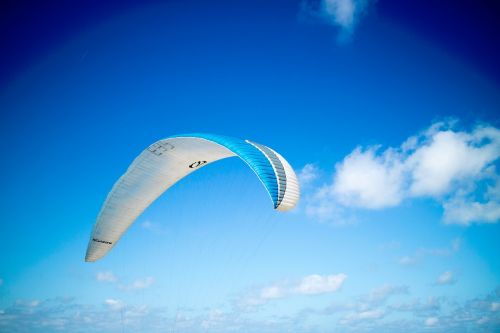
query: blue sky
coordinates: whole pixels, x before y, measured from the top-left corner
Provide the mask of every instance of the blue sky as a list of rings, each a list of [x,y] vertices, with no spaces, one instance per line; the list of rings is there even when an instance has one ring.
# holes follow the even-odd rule
[[[491,18],[498,8],[464,2],[451,11],[431,1],[410,3],[406,9],[390,0],[368,1],[322,1],[222,2],[181,1],[136,3],[62,3],[45,7],[34,4],[11,5],[3,15],[1,42],[4,50],[0,70],[0,146],[2,150],[0,228],[0,329],[6,332],[404,332],[494,332],[500,330],[500,230],[499,135],[500,77],[496,64],[498,29]],[[251,139],[277,150],[292,164],[301,179],[302,193],[300,205],[291,213],[276,213],[261,183],[241,161],[232,159],[210,165],[178,183],[147,209],[108,256],[95,264],[83,261],[90,232],[105,195],[135,157],[152,142],[172,134],[206,132]]]

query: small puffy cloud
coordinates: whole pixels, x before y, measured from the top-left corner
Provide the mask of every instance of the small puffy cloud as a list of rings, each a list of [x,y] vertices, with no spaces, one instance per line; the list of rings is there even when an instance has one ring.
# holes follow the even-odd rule
[[[402,190],[401,185],[402,181],[403,169],[402,164],[399,159],[394,157],[395,153],[391,150],[387,150],[381,155],[377,157],[376,148],[371,148],[365,151],[358,148],[346,157],[342,163],[337,165],[335,178],[331,188],[332,194],[339,202],[345,206],[359,207],[375,209],[396,205],[400,203],[402,199]]]
[[[328,217],[335,220],[344,207],[368,209],[380,209],[397,206],[404,200],[415,198],[432,198],[441,204],[444,209],[443,222],[466,225],[474,223],[497,223],[500,219],[500,175],[496,169],[500,158],[500,130],[490,125],[479,125],[469,131],[458,130],[455,122],[438,122],[419,134],[409,138],[398,147],[391,147],[383,149],[379,146],[363,148],[358,146],[336,166],[333,181],[318,188],[309,197],[307,211],[309,215],[324,219]]]
[[[260,292],[260,298],[264,300],[276,299],[281,298],[285,296],[285,290],[281,287],[277,285],[272,285],[274,286],[270,286],[263,288]]]
[[[317,166],[313,164],[306,164],[298,173],[297,175],[299,182],[301,186],[305,186],[311,183],[319,177],[319,170]]]
[[[284,281],[265,286],[253,291],[242,298],[239,303],[243,306],[251,306],[262,305],[271,300],[283,298],[296,295],[316,295],[336,292],[343,284],[347,278],[347,274],[339,273],[341,274],[323,275],[313,274],[304,277],[298,281],[290,282]]]
[[[146,289],[152,286],[155,281],[156,280],[152,277],[147,277],[143,278],[140,278],[133,281],[132,283],[124,285],[120,285],[120,289],[127,291],[136,291]]]
[[[141,227],[147,230],[148,230],[152,229],[154,225],[150,220],[148,220],[144,221],[141,225]]]
[[[342,285],[347,277],[347,274],[342,274],[323,276],[314,274],[304,277],[295,288],[294,292],[298,294],[320,294],[332,292],[337,291]]]
[[[314,190],[312,194],[305,192],[305,196],[304,200],[305,204],[305,213],[310,217],[317,219],[321,222],[332,222],[336,225],[350,225],[355,223],[356,219],[346,214],[346,209],[342,206],[336,200],[332,200],[333,195],[332,194],[331,186],[326,184]]]
[[[495,312],[500,311],[500,302],[492,302],[490,306],[490,310],[493,312]]]
[[[452,252],[458,252],[460,249],[462,244],[462,240],[460,238],[456,238],[452,241],[451,248]]]
[[[110,309],[115,310],[120,310],[124,308],[125,306],[125,305],[122,300],[115,299],[109,298],[111,299],[106,299],[104,302]]]
[[[317,218],[321,220],[328,220],[338,218],[340,217],[340,211],[341,207],[332,199],[331,191],[329,186],[324,185],[316,190],[314,194],[309,196],[305,198],[306,204],[306,211],[307,215]]]
[[[429,327],[436,326],[438,324],[439,320],[437,317],[428,317],[430,318],[426,318],[425,322],[425,326]]]
[[[111,271],[106,271],[104,272],[98,272],[96,275],[96,280],[100,282],[104,282],[113,283],[118,281],[118,279],[116,275]]]
[[[415,256],[403,256],[398,260],[399,264],[404,265],[412,265],[418,262],[418,258]]]
[[[450,271],[446,271],[440,275],[437,279],[436,283],[439,285],[446,285],[453,284],[457,281],[456,280],[453,273]]]
[[[443,124],[427,131],[422,139],[427,141],[416,147],[406,161],[407,166],[411,169],[412,182],[409,190],[411,195],[438,197],[448,192],[455,181],[475,177],[483,171],[488,165],[499,157],[500,131],[492,128],[487,131],[483,128],[477,129],[470,133],[457,131],[445,128]],[[482,143],[487,139],[487,143]]]
[[[140,224],[143,229],[146,230],[147,230],[156,234],[163,235],[167,233],[168,231],[166,227],[159,223],[156,223],[150,220],[146,220]]]
[[[344,40],[349,39],[360,19],[365,13],[369,5],[373,1],[365,0],[307,0],[303,2],[303,11],[307,15],[329,25],[339,28],[340,32],[339,39]]]

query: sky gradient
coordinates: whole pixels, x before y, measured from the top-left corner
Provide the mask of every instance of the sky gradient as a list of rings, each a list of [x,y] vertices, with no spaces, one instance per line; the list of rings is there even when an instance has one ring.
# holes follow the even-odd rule
[[[497,332],[500,328],[500,175],[500,115],[499,29],[494,18],[499,9],[487,1],[466,1],[449,8],[450,2],[414,1],[404,7],[397,1],[327,0],[323,1],[224,1],[213,3],[198,1],[105,2],[57,2],[53,5],[22,3],[5,5],[1,22],[0,83],[0,147],[2,151],[0,225],[0,332]],[[301,179],[302,199],[295,212],[275,213],[264,189],[252,172],[237,158],[208,165],[175,185],[144,212],[108,256],[92,265],[83,261],[92,225],[109,190],[135,157],[151,143],[167,136],[193,132],[206,132],[253,140],[275,149],[289,161]]]

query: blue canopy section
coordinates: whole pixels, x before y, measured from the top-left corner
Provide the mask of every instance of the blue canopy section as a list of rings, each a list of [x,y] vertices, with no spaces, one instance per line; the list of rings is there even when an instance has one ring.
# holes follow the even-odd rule
[[[235,153],[239,157],[253,170],[264,185],[274,203],[274,208],[277,208],[278,204],[278,182],[277,177],[271,164],[267,157],[257,148],[244,140],[225,136],[202,133],[192,133],[172,136],[169,138],[182,137],[193,137],[205,139],[214,142],[223,146]]]

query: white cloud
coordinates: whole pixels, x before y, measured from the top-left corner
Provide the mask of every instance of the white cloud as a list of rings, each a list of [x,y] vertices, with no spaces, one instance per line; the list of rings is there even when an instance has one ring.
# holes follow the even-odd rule
[[[494,312],[499,311],[500,311],[500,302],[492,302],[490,306],[490,310]]]
[[[323,276],[314,274],[316,275],[310,275],[303,278],[298,285],[294,288],[294,292],[298,294],[320,294],[332,292],[337,291],[342,285],[347,277],[347,274],[342,274]]]
[[[98,280],[96,281],[113,283],[118,281],[118,279],[116,275],[114,275],[112,271],[106,271],[104,272],[98,272],[96,275],[96,279]]]
[[[342,318],[340,322],[343,324],[352,324],[357,322],[366,321],[371,321],[375,320],[380,319],[385,316],[385,311],[384,311],[380,309],[376,309],[374,310],[369,310],[352,313],[348,314]]]
[[[145,221],[141,223],[141,227],[146,230],[150,231],[156,234],[162,235],[167,234],[168,231],[166,227],[159,223],[152,222],[151,220],[145,220]]]
[[[154,225],[150,220],[148,220],[144,221],[141,225],[141,227],[148,230],[152,229]]]
[[[306,276],[299,280],[291,283],[284,281],[265,286],[253,291],[242,298],[239,303],[243,306],[254,306],[264,304],[271,300],[283,298],[295,295],[316,295],[336,292],[343,284],[347,278],[347,274],[339,273],[341,274],[323,275],[314,274]]]
[[[355,14],[358,9],[358,1],[350,0],[323,0],[324,13],[331,19],[332,23],[334,23],[346,29],[351,28],[354,23]]]
[[[130,283],[117,283],[119,280],[117,276],[111,271],[105,271],[103,272],[98,272],[96,275],[96,280],[100,282],[111,283],[115,284],[119,289],[126,291],[136,291],[146,289],[150,287],[156,280],[152,277],[138,278],[134,280]]]
[[[500,181],[497,180],[494,188],[495,194],[492,196],[492,188],[489,187],[486,194],[487,202],[478,202],[468,197],[459,195],[443,203],[444,211],[444,221],[447,223],[454,223],[466,225],[470,224],[473,221],[481,221],[485,223],[496,223],[500,216],[500,197],[499,193],[500,185]]]
[[[336,165],[336,170],[332,182],[322,186],[309,196],[307,211],[309,215],[323,219],[327,218],[336,219],[344,207],[371,209],[379,209],[396,206],[406,199],[425,197],[432,198],[444,206],[444,222],[466,225],[473,223],[496,223],[500,218],[500,177],[495,166],[500,158],[500,129],[486,125],[478,126],[469,132],[456,130],[456,122],[438,122],[420,134],[409,138],[398,147],[383,150],[379,147],[357,148]]]
[[[450,271],[446,271],[440,275],[437,280],[436,283],[440,285],[447,285],[455,283],[456,281],[452,272]]]
[[[273,286],[269,286],[262,289],[260,293],[260,298],[264,300],[275,299],[281,298],[285,296],[286,294],[282,287],[275,285]]]
[[[111,299],[106,299],[104,302],[110,309],[115,310],[120,310],[124,308],[125,307],[125,303],[124,305],[123,301],[117,299],[113,299],[109,298]]]
[[[298,173],[297,175],[299,182],[301,186],[305,186],[309,184],[315,180],[319,177],[319,170],[317,166],[313,164],[306,164]]]
[[[142,305],[134,304],[133,298],[126,303],[121,299],[109,298],[98,304],[83,304],[72,298],[57,298],[38,301],[19,301],[9,305],[5,304],[0,313],[0,332],[80,332],[83,326],[88,333],[131,331],[152,332],[201,332],[205,331],[227,333],[248,332],[252,333],[330,331],[333,324],[339,332],[421,332],[439,330],[439,332],[454,332],[462,328],[469,332],[488,332],[500,326],[500,316],[493,312],[492,304],[500,304],[500,287],[483,296],[461,300],[443,297],[431,298],[426,302],[416,298],[404,304],[378,303],[368,304],[339,299],[339,306],[328,306],[324,308],[306,308],[293,315],[282,311],[281,307],[276,307],[280,313],[274,315],[270,308],[263,311],[243,312],[238,308],[227,308],[222,304],[215,307],[206,307],[202,305],[189,309],[181,308],[176,311],[164,306],[144,305],[142,300],[134,300]],[[309,316],[325,316],[323,320],[318,320]]]
[[[339,37],[341,41],[349,38],[352,34],[361,17],[365,14],[367,8],[371,1],[367,0],[323,0],[317,1],[309,0],[305,0],[302,6],[307,15],[311,16],[325,23],[340,28],[340,33]]]
[[[455,238],[452,242],[451,247],[451,251],[454,252],[458,252],[460,249],[462,244],[462,240],[459,238]]]
[[[120,285],[120,289],[128,291],[134,291],[146,289],[150,287],[155,281],[156,280],[152,277],[147,277],[143,278],[140,278],[135,280],[130,284],[124,285]]]
[[[401,257],[398,262],[402,265],[412,265],[418,262],[418,257],[414,256],[403,256],[405,257]]]
[[[338,216],[340,207],[332,200],[331,191],[329,186],[323,186],[316,190],[314,194],[310,196],[305,198],[306,204],[306,213],[311,216],[318,218],[321,220],[334,219],[334,217]]]
[[[358,148],[344,159],[343,163],[337,165],[334,182],[330,188],[334,197],[338,199],[340,203],[346,206],[370,208],[375,209],[396,205],[400,203],[402,199],[402,190],[401,186],[403,173],[403,165],[392,149],[387,150],[378,157],[376,153],[376,148],[370,148],[366,152]]]
[[[319,188],[309,195],[306,194],[304,200],[306,214],[311,217],[316,218],[322,222],[331,221],[336,225],[347,225],[354,224],[356,220],[346,214],[346,210],[336,201],[332,199],[332,193],[331,186],[327,185],[324,185]]]
[[[440,320],[436,317],[428,317],[430,318],[426,318],[425,322],[425,326],[431,327],[437,325],[439,321]]]
[[[408,157],[406,164],[411,170],[412,183],[410,189],[410,194],[414,196],[427,196],[438,197],[448,192],[455,181],[475,177],[481,173],[486,166],[499,157],[500,141],[500,133],[487,132],[480,128],[470,133],[453,131],[442,127],[436,131],[432,130],[425,134],[423,139],[428,141],[415,148],[413,153]],[[480,144],[485,139],[495,140],[487,144]]]

